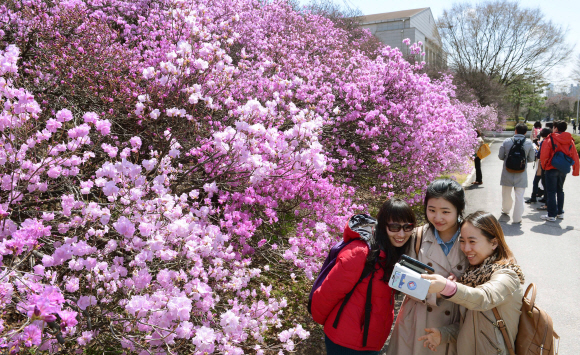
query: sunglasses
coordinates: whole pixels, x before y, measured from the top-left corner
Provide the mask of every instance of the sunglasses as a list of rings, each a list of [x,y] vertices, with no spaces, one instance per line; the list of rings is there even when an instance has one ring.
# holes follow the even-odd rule
[[[412,223],[406,223],[402,224],[396,223],[387,223],[387,227],[389,231],[394,232],[399,232],[402,228],[404,232],[411,232],[414,228],[414,224]]]

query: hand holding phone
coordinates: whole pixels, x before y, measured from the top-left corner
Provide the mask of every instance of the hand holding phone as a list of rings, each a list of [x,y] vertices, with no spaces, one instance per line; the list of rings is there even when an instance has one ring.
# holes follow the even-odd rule
[[[434,268],[423,263],[415,259],[408,256],[408,255],[402,254],[400,261],[399,259],[399,264],[417,272],[421,274],[432,274],[435,272]]]
[[[420,273],[398,263],[396,263],[394,267],[389,281],[389,285],[392,289],[397,290],[420,300],[424,300],[426,297],[430,287],[430,281],[422,278]]]

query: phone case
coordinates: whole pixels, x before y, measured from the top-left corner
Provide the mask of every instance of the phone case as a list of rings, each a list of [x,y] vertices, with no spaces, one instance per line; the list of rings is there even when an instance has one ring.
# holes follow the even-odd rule
[[[401,266],[407,267],[421,274],[426,273],[431,274],[435,272],[435,271],[432,267],[406,255],[407,254],[403,254],[398,262]]]
[[[421,300],[425,299],[431,282],[422,278],[420,274],[396,262],[389,282],[389,286],[394,289],[397,290]]]

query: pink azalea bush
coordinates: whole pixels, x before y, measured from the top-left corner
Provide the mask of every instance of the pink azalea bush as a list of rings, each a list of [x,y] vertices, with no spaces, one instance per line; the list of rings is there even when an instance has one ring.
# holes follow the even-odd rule
[[[456,101],[450,80],[433,81],[418,72],[422,64],[408,64],[397,49],[382,47],[370,54],[361,39],[353,39],[322,17],[294,12],[287,4],[240,0],[64,1],[10,1],[0,6],[0,102],[0,199],[0,347],[13,354],[28,348],[49,352],[115,348],[130,354],[288,352],[309,335],[309,325],[296,320],[305,295],[291,293],[297,283],[306,288],[349,215],[366,207],[357,194],[369,191],[378,199],[397,194],[418,202],[427,183],[444,172],[464,168],[475,143],[472,131],[480,114],[467,114]],[[411,53],[420,53],[420,43],[410,47]]]

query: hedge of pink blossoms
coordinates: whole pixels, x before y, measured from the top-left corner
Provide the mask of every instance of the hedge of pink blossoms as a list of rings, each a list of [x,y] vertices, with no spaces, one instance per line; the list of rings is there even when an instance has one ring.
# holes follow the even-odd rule
[[[205,353],[284,352],[308,336],[308,325],[284,309],[305,303],[304,294],[287,298],[289,286],[311,278],[349,215],[364,208],[354,198],[358,191],[372,190],[378,198],[400,194],[416,201],[429,181],[443,172],[463,166],[474,145],[472,124],[453,103],[453,88],[447,81],[433,82],[417,72],[420,66],[406,63],[397,49],[382,48],[376,53],[364,52],[362,40],[355,40],[323,18],[299,14],[283,3],[264,4],[241,1],[152,1],[130,2],[70,1],[8,1],[0,9],[3,47],[1,62],[3,112],[0,117],[1,240],[0,302],[3,310],[0,345],[13,354],[32,347],[40,351],[121,348],[128,353]],[[411,52],[420,53],[420,45],[412,45]]]

